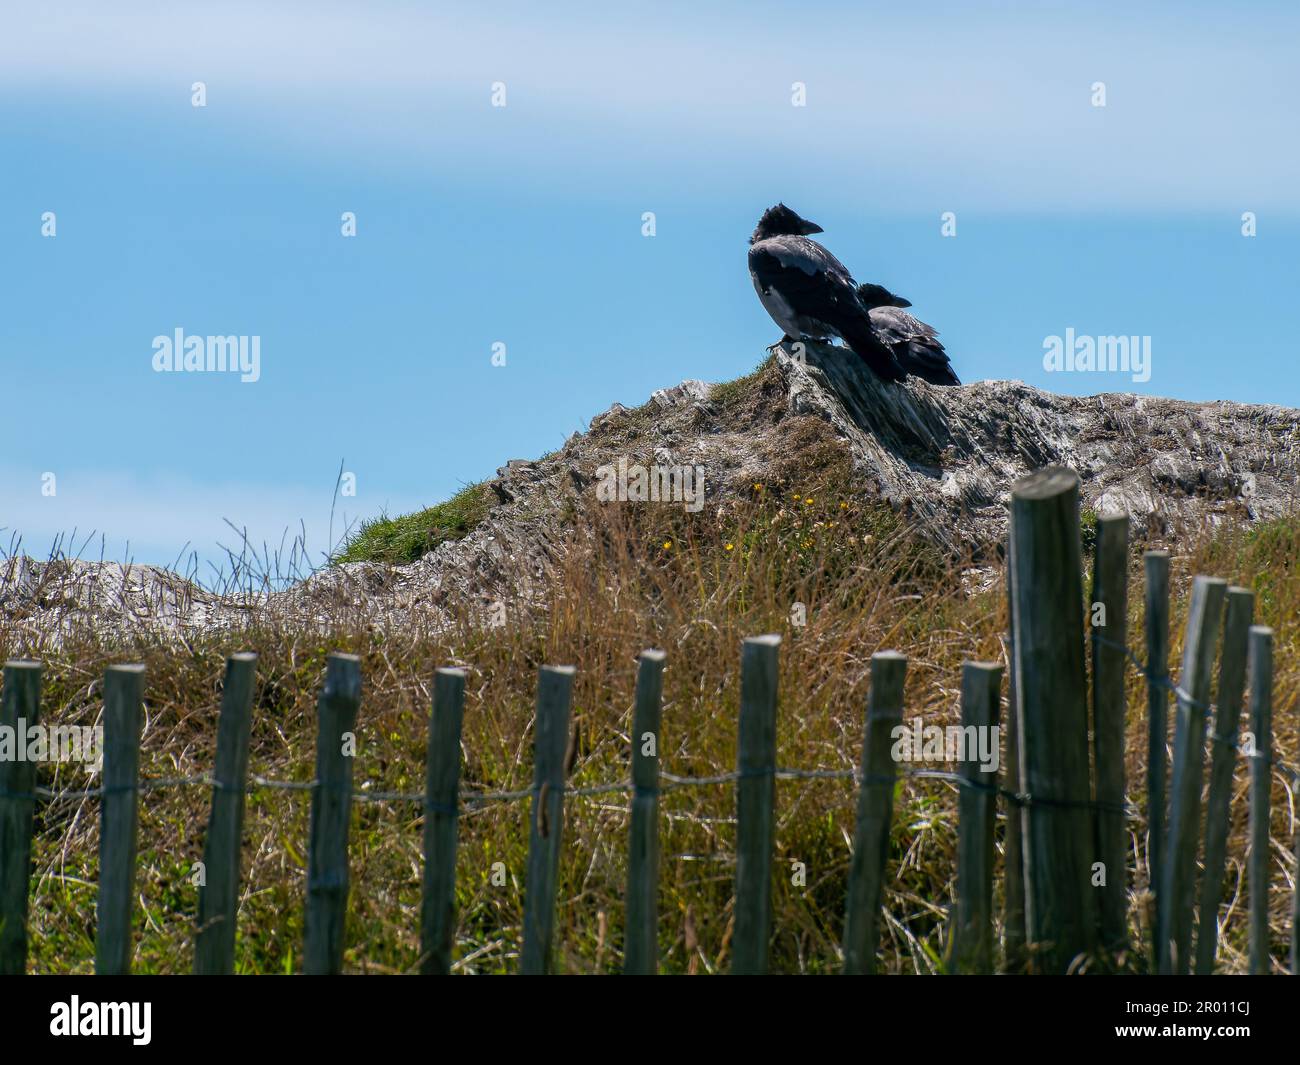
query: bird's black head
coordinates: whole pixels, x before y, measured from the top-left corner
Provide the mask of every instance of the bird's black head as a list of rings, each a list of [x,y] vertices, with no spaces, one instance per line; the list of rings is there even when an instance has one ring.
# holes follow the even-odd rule
[[[892,307],[905,308],[911,306],[910,301],[895,295],[881,285],[870,283],[859,285],[857,292],[859,299],[868,310],[880,307]]]
[[[779,235],[809,235],[823,232],[822,227],[804,219],[781,202],[764,212],[751,238],[751,243]]]

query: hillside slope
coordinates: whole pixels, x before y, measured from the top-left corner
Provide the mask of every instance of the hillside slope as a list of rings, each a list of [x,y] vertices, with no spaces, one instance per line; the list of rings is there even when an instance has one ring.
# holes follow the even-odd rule
[[[1004,536],[1009,488],[1017,477],[1046,464],[1064,464],[1080,472],[1084,504],[1096,511],[1128,510],[1138,538],[1157,541],[1182,528],[1229,522],[1251,523],[1295,512],[1300,491],[1300,410],[1225,402],[1195,403],[1117,393],[1078,398],[1051,394],[1017,382],[982,382],[954,388],[883,383],[841,347],[809,343],[802,361],[783,350],[746,378],[715,387],[693,379],[658,392],[640,409],[616,404],[550,456],[508,462],[489,483],[492,504],[483,520],[461,538],[445,540],[412,563],[348,562],[321,570],[290,590],[273,594],[214,595],[162,570],[109,564],[11,559],[0,567],[0,610],[14,628],[44,635],[90,617],[98,629],[154,629],[170,632],[242,624],[256,614],[307,625],[331,625],[341,620],[435,627],[451,613],[482,610],[489,621],[493,603],[534,599],[562,554],[584,507],[592,505],[617,465],[691,469],[704,484],[703,500],[668,504],[708,515],[762,486],[799,491],[800,472],[814,454],[829,449],[848,454],[860,492],[913,521],[916,533],[953,557],[993,559]]]

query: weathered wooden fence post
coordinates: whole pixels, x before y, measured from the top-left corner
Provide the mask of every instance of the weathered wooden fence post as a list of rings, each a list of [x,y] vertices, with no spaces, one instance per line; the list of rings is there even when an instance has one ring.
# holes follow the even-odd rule
[[[1127,819],[1125,813],[1125,751],[1127,640],[1128,515],[1101,515],[1097,523],[1091,611],[1093,684],[1092,701],[1096,811],[1096,860],[1101,863],[1105,879],[1099,897],[1099,943],[1114,959],[1127,948]]]
[[[1005,815],[1004,848],[1004,947],[1003,972],[1017,974],[1024,970],[1025,920],[1024,892],[1025,882],[1022,816],[1019,807],[1011,801]],[[1004,776],[1007,790],[1013,795],[1020,792],[1018,722],[1015,707],[1014,641],[1011,630],[1012,605],[1014,597],[1012,586],[1012,570],[1008,564],[1006,577],[1007,605],[1006,653],[1008,664],[1008,719],[1006,729]],[[1009,540],[1006,553],[1009,560]]]
[[[1011,550],[1015,684],[1020,745],[1020,782],[1029,799],[1023,809],[1026,868],[1026,920],[1031,970],[1064,974],[1084,955],[1093,954],[1096,942],[1096,905],[1090,870],[1093,846],[1085,665],[1078,475],[1062,467],[1048,467],[1019,480],[1012,489]]]
[[[892,756],[893,730],[901,725],[907,658],[897,652],[887,651],[873,654],[865,727],[853,852],[848,880],[843,948],[845,975],[871,974],[875,971],[879,921],[892,817],[896,764]]]
[[[25,972],[27,948],[27,916],[30,887],[30,859],[34,812],[35,763],[16,751],[13,759],[0,759],[0,975],[19,975]],[[4,687],[0,704],[0,728],[15,734],[38,725],[41,671],[39,662],[12,659],[4,664]]]
[[[656,973],[658,947],[657,898],[659,857],[658,814],[659,761],[664,651],[646,650],[639,657],[632,736],[632,794],[623,973],[631,975],[647,975]]]
[[[1250,764],[1250,849],[1248,879],[1250,895],[1249,908],[1249,969],[1252,974],[1260,975],[1269,973],[1268,926],[1269,841],[1272,757],[1272,628],[1254,625],[1249,631],[1250,716],[1255,748]],[[1293,940],[1296,934],[1293,918]]]
[[[1168,701],[1169,609],[1169,553],[1152,550],[1144,553],[1145,583],[1145,620],[1148,721],[1148,751],[1147,764],[1148,874],[1153,910],[1150,916],[1152,971],[1159,971],[1160,945],[1164,938],[1160,926],[1162,907],[1160,902],[1165,858]]]
[[[325,683],[318,701],[318,731],[316,761],[316,781],[312,799],[305,916],[303,970],[307,975],[332,975],[341,972],[343,961],[347,902],[349,883],[348,840],[351,806],[354,752],[345,752],[345,735],[354,731],[361,695],[361,670],[358,656],[332,652],[328,659]]]
[[[104,736],[95,971],[99,975],[124,975],[129,972],[132,952],[132,917],[137,840],[138,778],[142,714],[144,665],[109,665],[104,680]]]
[[[958,791],[959,816],[957,896],[947,969],[952,973],[991,973],[993,966],[993,895],[994,829],[996,816],[998,740],[1002,666],[990,663],[964,662],[962,672],[961,713],[965,747],[959,773],[965,782]],[[981,761],[984,751],[991,755],[989,762]]]
[[[737,844],[735,886],[735,920],[732,944],[732,974],[737,975],[765,974],[767,970],[769,937],[771,933],[771,888],[775,817],[776,726],[780,635],[766,635],[743,640],[738,756],[737,809]]]
[[[543,666],[539,673],[534,750],[534,782],[524,920],[524,940],[521,955],[521,973],[528,975],[541,975],[551,971],[553,925],[563,825],[565,778],[565,756],[569,735],[569,724],[574,666]]]
[[[424,828],[424,864],[421,925],[421,974],[446,975],[450,972],[452,941],[455,929],[455,880],[459,805],[460,751],[465,685],[465,671],[457,668],[441,668],[436,670],[427,747]]]
[[[1219,578],[1195,577],[1188,619],[1177,703],[1168,850],[1160,902],[1163,915],[1161,919],[1160,973],[1184,975],[1189,971],[1197,849],[1199,833],[1204,741],[1209,703],[1211,675],[1227,583]]]
[[[233,972],[242,831],[245,801],[252,705],[257,657],[254,653],[238,653],[227,659],[219,721],[212,797],[203,862],[204,881],[199,890],[197,930],[193,971],[197,974],[227,975]]]
[[[1247,588],[1231,587],[1228,591],[1216,701],[1217,707],[1211,751],[1210,783],[1205,815],[1205,834],[1203,872],[1201,883],[1195,972],[1199,975],[1213,974],[1218,942],[1218,917],[1226,859],[1230,801],[1237,756],[1238,731],[1246,679],[1247,647],[1253,612],[1254,596]]]

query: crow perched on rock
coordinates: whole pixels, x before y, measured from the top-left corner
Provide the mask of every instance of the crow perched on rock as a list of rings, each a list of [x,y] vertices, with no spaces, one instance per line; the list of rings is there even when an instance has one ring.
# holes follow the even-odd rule
[[[750,240],[749,267],[760,301],[790,341],[803,336],[822,338],[838,335],[882,379],[899,382],[910,373],[936,384],[959,384],[934,329],[900,309],[911,304],[876,284],[857,285],[845,267],[825,248],[808,237],[824,231],[820,226],[804,219],[781,203],[764,212]]]
[[[961,383],[952,368],[947,354],[934,329],[901,309],[912,306],[909,301],[876,284],[863,284],[858,287],[859,300],[867,308],[875,336],[889,347],[902,368],[907,372],[939,385],[956,385]]]
[[[789,340],[794,341],[803,336],[822,338],[838,335],[882,379],[899,382],[907,375],[891,348],[876,335],[867,308],[860,302],[856,283],[846,268],[823,246],[809,239],[807,235],[824,232],[820,226],[803,219],[782,203],[765,211],[751,237],[748,257],[750,272],[761,303]]]

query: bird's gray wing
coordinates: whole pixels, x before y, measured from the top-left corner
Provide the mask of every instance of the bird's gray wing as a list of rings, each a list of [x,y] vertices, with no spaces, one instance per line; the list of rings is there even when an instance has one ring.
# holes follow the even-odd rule
[[[826,248],[805,236],[783,235],[770,238],[756,243],[753,248],[771,256],[784,267],[796,269],[810,276],[823,275],[837,284],[844,284],[856,289],[856,284],[846,267]]]
[[[892,307],[881,307],[869,311],[873,327],[879,335],[890,343],[898,343],[915,340],[934,343],[937,347],[943,348],[937,340],[938,332],[926,323],[900,309]]]
[[[960,383],[954,371],[943,345],[937,338],[938,334],[932,327],[898,308],[884,307],[871,310],[870,317],[873,332],[877,338],[890,348],[901,366],[908,372],[933,383],[943,385],[955,385]]]
[[[825,249],[805,238],[782,236],[758,242],[750,247],[748,258],[751,273],[760,293],[775,289],[796,315],[833,325],[848,315],[862,316],[862,311],[856,297],[856,287],[841,264]]]

